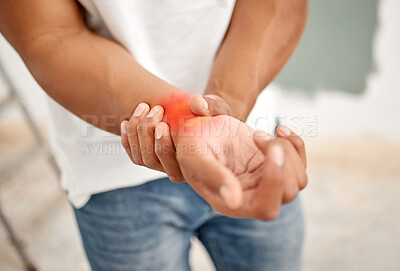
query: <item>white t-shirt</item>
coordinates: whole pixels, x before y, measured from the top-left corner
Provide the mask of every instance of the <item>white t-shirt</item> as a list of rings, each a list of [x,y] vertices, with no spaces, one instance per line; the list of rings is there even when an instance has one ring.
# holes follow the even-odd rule
[[[192,94],[202,94],[207,82],[214,58],[227,30],[236,0],[120,0],[116,1],[104,0],[78,0],[86,11],[86,19],[88,27],[98,34],[116,41],[124,46],[144,68],[168,82]],[[108,191],[124,187],[138,185],[167,175],[160,172],[135,165],[131,162],[121,144],[119,137],[99,129],[83,121],[49,98],[50,120],[50,142],[58,164],[62,173],[62,187],[67,190],[70,201],[77,208],[84,206],[92,194]],[[257,110],[262,113],[267,111]]]

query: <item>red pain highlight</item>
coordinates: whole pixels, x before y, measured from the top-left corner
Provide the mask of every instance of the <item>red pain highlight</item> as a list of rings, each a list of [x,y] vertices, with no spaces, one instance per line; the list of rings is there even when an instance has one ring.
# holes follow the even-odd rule
[[[165,112],[163,121],[169,124],[171,132],[175,134],[179,132],[180,128],[183,126],[186,121],[195,118],[195,116],[192,112],[190,108],[190,104],[191,98],[188,94],[184,93],[178,93],[168,97],[167,97],[160,101],[160,105],[164,106],[163,107]]]

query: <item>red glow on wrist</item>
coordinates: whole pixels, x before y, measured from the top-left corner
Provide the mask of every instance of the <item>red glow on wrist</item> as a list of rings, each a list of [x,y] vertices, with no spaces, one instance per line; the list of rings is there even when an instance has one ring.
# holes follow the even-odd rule
[[[170,127],[171,133],[176,135],[183,126],[185,122],[195,117],[190,108],[190,104],[191,98],[188,94],[184,93],[179,93],[166,98],[160,102],[164,109],[164,117],[163,121],[167,123]]]

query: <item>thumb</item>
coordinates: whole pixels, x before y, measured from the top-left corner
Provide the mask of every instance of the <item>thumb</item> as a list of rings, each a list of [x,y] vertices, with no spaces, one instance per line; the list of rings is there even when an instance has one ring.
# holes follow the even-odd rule
[[[255,143],[260,150],[265,154],[268,149],[269,145],[268,143],[274,138],[272,135],[267,133],[263,131],[256,131],[254,134],[253,138]]]
[[[214,155],[210,154],[179,155],[179,150],[177,158],[180,165],[182,173],[186,180],[198,194],[204,198],[211,205],[218,201],[224,202],[227,207],[231,209],[236,209],[240,207],[243,200],[242,189],[238,179],[233,173],[216,159]]]
[[[191,109],[194,114],[202,116],[208,116],[227,115],[231,115],[231,110],[229,105],[220,97],[216,95],[203,95],[205,96],[198,95],[194,95],[191,101]]]

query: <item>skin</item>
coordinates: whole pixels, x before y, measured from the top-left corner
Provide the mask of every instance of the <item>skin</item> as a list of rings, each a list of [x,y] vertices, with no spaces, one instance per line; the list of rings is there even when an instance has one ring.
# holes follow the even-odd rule
[[[185,126],[173,138],[173,143],[167,131],[168,125],[162,122],[162,108],[152,119],[166,128],[160,138],[156,136],[155,150],[146,150],[154,152],[160,162],[155,170],[174,170],[176,166],[180,167],[181,178],[187,181],[197,193],[203,197],[213,208],[225,215],[239,217],[255,218],[269,220],[276,218],[279,214],[280,206],[295,199],[299,191],[303,189],[307,182],[305,149],[303,140],[286,127],[278,127],[277,132],[277,139],[263,132],[256,132],[244,123],[232,117],[225,115],[213,117],[198,117],[192,118],[185,122]],[[132,134],[135,130],[129,125],[122,136],[123,144],[131,158],[134,159],[130,147],[136,142]],[[170,147],[165,147],[162,142],[169,144],[175,144],[176,153],[172,153]],[[139,118],[146,117],[149,107],[147,108]]]
[[[139,103],[147,103],[151,109],[159,104],[161,99],[184,92],[180,89],[162,80],[143,68],[127,50],[117,43],[93,33],[86,27],[77,2],[73,0],[24,0],[14,1],[0,0],[0,31],[17,51],[36,80],[51,97],[75,115],[100,128],[119,135],[121,122],[128,120]],[[307,4],[305,0],[237,0],[234,12],[229,29],[215,60],[210,79],[203,97],[195,96],[191,102],[190,107],[194,114],[212,116],[222,114],[229,114],[241,120],[245,120],[259,93],[281,69],[295,47],[301,35],[305,23]],[[152,146],[156,127],[151,123],[147,126],[138,122],[138,146]],[[153,157],[142,158],[143,162],[149,164],[157,160]],[[182,170],[182,166],[175,165],[174,171]],[[167,129],[164,124],[163,133]]]
[[[204,95],[215,95],[222,98],[229,106],[234,117],[244,122],[254,105],[257,97],[264,88],[275,78],[294,51],[304,30],[308,13],[308,0],[237,0],[229,28],[215,60],[208,84],[205,90]]]
[[[36,80],[51,97],[74,114],[92,124],[111,133],[120,134],[120,125],[123,120],[128,120],[139,103],[146,103],[153,107],[160,103],[160,98],[184,91],[162,80],[143,68],[125,48],[113,41],[92,33],[85,24],[77,2],[73,0],[22,0],[16,1],[0,0],[0,31],[19,54]],[[230,114],[240,120],[244,120],[262,89],[276,76],[295,48],[302,33],[307,15],[307,0],[237,0],[230,26],[215,60],[209,82],[204,94],[213,96],[205,96],[209,106],[204,108],[201,97],[195,98],[191,106],[194,113],[200,115]]]
[[[157,105],[162,97],[167,97],[177,93],[184,93],[182,90],[162,80],[143,68],[127,50],[116,42],[109,40],[91,32],[85,24],[77,2],[73,0],[22,0],[16,1],[0,0],[0,31],[17,51],[36,80],[46,92],[51,97],[71,112],[81,118],[102,129],[116,134],[120,134],[120,123],[124,120],[130,118],[134,109],[141,102],[145,102],[153,106]]]
[[[260,92],[272,81],[282,68],[293,52],[301,36],[306,22],[308,7],[308,0],[255,1],[237,0],[229,28],[223,42],[215,59],[211,75],[203,96],[197,95],[192,98],[191,109],[194,114],[204,116],[229,115],[243,121],[247,118]],[[167,124],[159,123],[157,129],[159,133],[164,135],[160,142],[154,141],[157,120],[137,116],[128,122],[124,121],[121,126],[121,132],[127,128],[133,130],[131,134],[135,141],[129,154],[135,164],[141,165],[166,172],[173,181],[183,181],[182,174],[176,161],[171,139],[166,137],[170,134]],[[166,149],[170,149],[160,161],[153,150],[161,145]],[[139,147],[147,144],[154,144],[158,146]],[[147,138],[145,143],[136,138]],[[122,142],[126,144],[126,140],[122,136]],[[141,131],[136,132],[138,124]]]

